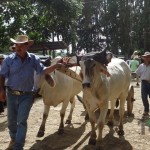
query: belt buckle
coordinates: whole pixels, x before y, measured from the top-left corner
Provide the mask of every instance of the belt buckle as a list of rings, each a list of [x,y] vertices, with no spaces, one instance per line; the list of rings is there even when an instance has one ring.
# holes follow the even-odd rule
[[[18,96],[22,94],[18,91],[14,91],[14,94]]]

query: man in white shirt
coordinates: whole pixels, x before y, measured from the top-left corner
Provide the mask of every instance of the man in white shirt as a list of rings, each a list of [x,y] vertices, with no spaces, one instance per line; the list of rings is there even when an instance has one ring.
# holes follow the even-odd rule
[[[150,116],[149,115],[149,108],[148,95],[150,99],[150,52],[145,52],[144,55],[141,56],[141,57],[144,61],[144,63],[140,64],[140,65],[136,71],[136,73],[139,77],[140,75],[141,81],[141,97],[143,102],[144,108],[143,118],[144,117]]]

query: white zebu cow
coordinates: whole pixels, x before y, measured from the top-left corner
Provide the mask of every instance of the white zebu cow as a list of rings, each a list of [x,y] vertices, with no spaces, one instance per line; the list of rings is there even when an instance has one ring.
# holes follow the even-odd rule
[[[88,112],[92,130],[89,141],[89,144],[96,144],[96,149],[100,149],[100,144],[102,140],[102,132],[105,122],[106,115],[108,110],[108,105],[109,99],[111,102],[111,109],[109,117],[109,121],[112,125],[113,123],[113,115],[116,102],[116,101],[119,97],[120,101],[120,110],[119,108],[120,121],[118,134],[121,135],[125,134],[124,133],[123,128],[123,120],[125,108],[124,107],[125,102],[128,95],[129,85],[130,87],[131,74],[130,70],[128,66],[125,61],[116,58],[112,58],[111,62],[109,63],[107,67],[96,61],[91,58],[87,58],[80,61],[81,70],[81,74],[83,79],[82,83],[83,87],[83,101],[85,105]],[[100,109],[100,114],[97,120],[96,119],[94,111],[97,109]],[[96,137],[95,126],[96,120],[97,122],[97,126],[99,130],[98,135],[97,141],[96,142]]]
[[[72,115],[75,104],[74,97],[82,90],[82,86],[81,82],[70,77],[62,73],[57,70],[56,70],[50,74],[51,76],[48,75],[44,76],[40,76],[40,78],[38,80],[38,86],[40,89],[39,94],[42,95],[43,100],[44,104],[44,108],[43,119],[39,130],[37,135],[38,137],[42,137],[44,135],[46,119],[47,119],[50,107],[50,106],[54,106],[55,108],[58,104],[62,103],[62,108],[60,112],[61,121],[59,127],[58,133],[61,134],[64,132],[64,123],[63,123],[66,110],[67,106],[70,101],[71,105],[70,113],[66,122],[67,123],[71,123]],[[52,65],[57,63],[59,61],[57,60],[63,59],[60,57],[56,57],[56,58],[52,60]],[[79,74],[80,70],[80,67],[71,67],[70,69],[74,70],[75,72]]]

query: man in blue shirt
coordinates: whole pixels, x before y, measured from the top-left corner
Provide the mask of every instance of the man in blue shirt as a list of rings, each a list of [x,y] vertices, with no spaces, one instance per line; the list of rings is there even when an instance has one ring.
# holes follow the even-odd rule
[[[10,150],[23,150],[23,149],[25,142],[26,135],[27,129],[27,121],[31,107],[32,107],[33,100],[34,84],[34,72],[36,71],[37,74],[46,74],[51,72],[60,67],[60,64],[56,64],[52,66],[46,67],[45,67],[40,63],[40,59],[36,56],[35,55],[28,52],[27,51],[29,48],[33,43],[33,41],[28,39],[28,36],[24,35],[17,35],[19,36],[15,39],[17,40],[11,38],[10,40],[16,45],[12,48],[15,48],[14,52],[7,57],[3,62],[0,73],[0,95],[1,95],[0,99],[5,96],[4,83],[5,79],[7,79],[6,87],[7,103],[8,126],[9,132],[11,139],[10,143],[7,149]]]

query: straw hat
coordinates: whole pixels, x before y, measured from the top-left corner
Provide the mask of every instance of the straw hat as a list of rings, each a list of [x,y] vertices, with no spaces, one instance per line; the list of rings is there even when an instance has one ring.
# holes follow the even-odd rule
[[[145,52],[144,55],[141,56],[141,58],[145,61],[150,61],[150,52]]]
[[[0,54],[0,59],[4,59],[5,58],[3,54]]]
[[[143,56],[142,54],[142,57],[146,57],[149,56],[150,58],[150,52],[145,52]]]
[[[11,42],[16,43],[14,44],[19,44],[28,43],[29,47],[30,46],[35,42],[33,40],[29,40],[27,35],[18,35],[16,39],[10,38]]]

